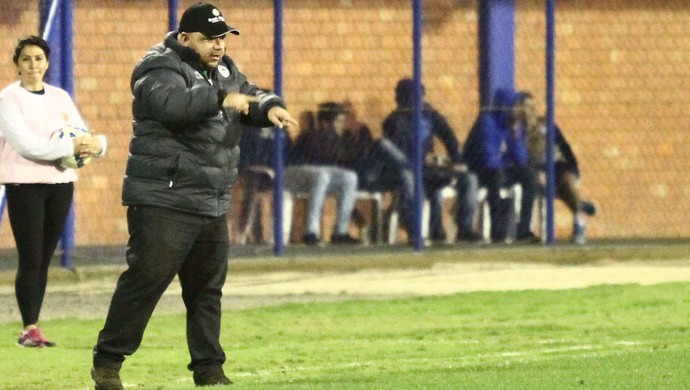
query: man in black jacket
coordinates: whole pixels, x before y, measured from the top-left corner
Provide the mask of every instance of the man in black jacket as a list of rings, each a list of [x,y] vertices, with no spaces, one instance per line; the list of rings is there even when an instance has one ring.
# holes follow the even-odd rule
[[[221,368],[226,358],[220,343],[221,295],[227,272],[229,240],[225,216],[230,204],[229,190],[237,178],[241,124],[282,127],[296,124],[280,97],[263,91],[251,84],[226,54],[225,38],[228,33],[238,35],[239,31],[227,25],[219,9],[209,3],[200,3],[187,8],[181,17],[179,31],[167,33],[163,43],[153,47],[134,68],[132,79],[134,129],[123,187],[123,204],[127,206],[128,229],[130,234],[126,255],[129,268],[119,278],[104,327],[94,348],[92,376],[98,389],[122,389],[119,372],[125,357],[138,350],[146,326],[159,299],[177,274],[180,281],[183,299],[187,309],[187,340],[191,361],[189,365],[195,384],[200,386],[232,383]]]

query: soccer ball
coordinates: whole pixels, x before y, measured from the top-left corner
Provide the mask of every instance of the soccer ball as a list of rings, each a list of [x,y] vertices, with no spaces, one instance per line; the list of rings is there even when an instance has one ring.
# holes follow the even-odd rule
[[[52,133],[50,139],[76,138],[86,136],[90,137],[91,136],[90,132],[86,129],[69,125],[68,125]],[[78,155],[69,156],[63,157],[57,160],[59,166],[65,169],[77,169],[82,167],[89,163],[91,159],[90,157],[82,157]]]

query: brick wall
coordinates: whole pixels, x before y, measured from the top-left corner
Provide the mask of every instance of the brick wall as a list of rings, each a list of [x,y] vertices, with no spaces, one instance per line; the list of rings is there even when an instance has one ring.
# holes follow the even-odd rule
[[[557,119],[580,159],[584,194],[600,205],[600,214],[590,221],[591,237],[687,237],[690,233],[687,221],[690,216],[690,150],[687,146],[690,64],[690,5],[681,0],[658,2],[631,0],[606,1],[582,0],[559,3],[557,21]],[[398,78],[410,75],[412,66],[411,17],[410,2],[395,0],[301,0],[285,4],[284,95],[293,114],[313,109],[320,101],[351,99],[361,119],[378,135],[383,117],[394,108],[393,89]],[[109,155],[82,170],[76,189],[78,245],[124,245],[127,237],[124,208],[120,204],[120,192],[131,129],[129,78],[131,69],[148,47],[160,41],[167,28],[167,1],[76,0],[75,5],[75,95],[82,114],[94,130],[109,135]],[[423,43],[424,75],[428,101],[446,115],[462,141],[478,112],[476,1],[427,0]],[[215,1],[231,24],[243,33],[228,39],[228,52],[252,81],[263,86],[272,86],[273,1],[265,0]],[[544,1],[516,0],[516,86],[532,90],[540,101],[544,99]],[[0,68],[1,86],[15,80],[11,52],[17,37],[37,31],[37,0],[0,5],[0,50],[5,53],[6,66]],[[558,236],[567,236],[571,219],[561,204],[557,204]],[[0,226],[0,248],[13,246],[5,215]],[[180,1],[182,9],[193,1]]]

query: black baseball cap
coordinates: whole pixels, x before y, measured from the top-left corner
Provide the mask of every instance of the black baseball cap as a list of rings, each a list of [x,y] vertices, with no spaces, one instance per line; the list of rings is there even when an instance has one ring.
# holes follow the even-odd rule
[[[219,9],[213,5],[208,3],[198,3],[191,6],[184,11],[181,17],[178,32],[199,32],[210,38],[214,38],[222,36],[228,33],[238,35],[240,31],[226,24],[225,19]]]

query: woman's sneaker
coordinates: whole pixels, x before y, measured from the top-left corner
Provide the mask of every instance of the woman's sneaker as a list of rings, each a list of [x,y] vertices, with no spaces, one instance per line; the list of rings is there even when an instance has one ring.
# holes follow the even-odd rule
[[[55,346],[55,343],[47,340],[43,334],[40,328],[34,325],[30,325],[23,331],[21,333],[17,343],[19,346],[28,347],[36,347],[40,348],[47,347],[51,347]]]

